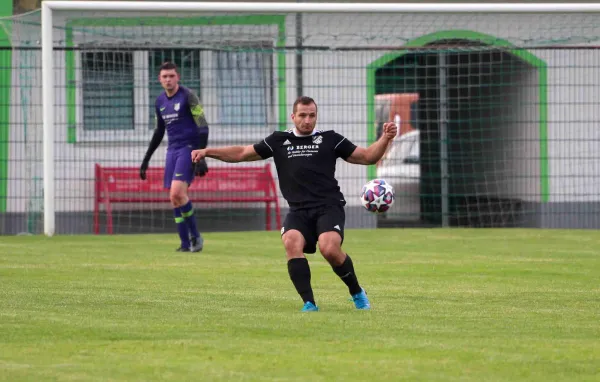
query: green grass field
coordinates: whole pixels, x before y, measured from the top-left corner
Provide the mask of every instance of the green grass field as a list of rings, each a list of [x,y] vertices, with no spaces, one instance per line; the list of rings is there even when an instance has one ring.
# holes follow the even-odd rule
[[[175,254],[176,235],[116,236],[0,237],[0,381],[118,381],[123,380],[220,381],[600,381],[600,231],[520,230],[397,230],[348,230],[344,248],[352,255],[359,279],[371,298],[373,311],[355,311],[346,288],[319,254],[309,255],[316,298],[321,310],[317,313],[299,313],[302,303],[290,282],[278,232],[206,234],[205,251],[200,254]]]

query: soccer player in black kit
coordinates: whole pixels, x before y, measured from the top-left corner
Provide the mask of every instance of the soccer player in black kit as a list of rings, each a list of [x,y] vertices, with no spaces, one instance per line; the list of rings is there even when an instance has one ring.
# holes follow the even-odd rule
[[[377,163],[383,156],[389,144],[397,134],[397,126],[392,122],[384,123],[381,138],[367,148],[358,147],[343,136],[333,131],[316,130],[317,106],[311,97],[300,97],[294,102],[292,118],[295,128],[282,132],[276,131],[255,145],[200,149],[192,151],[192,161],[197,162],[207,157],[233,163],[266,159],[273,156],[279,179],[279,183],[283,196],[289,202],[290,210],[285,219],[281,233],[286,253],[289,276],[304,303],[302,312],[318,311],[311,285],[311,273],[305,253],[315,253],[318,246],[321,253],[348,288],[357,309],[371,309],[370,301],[358,281],[351,258],[341,248],[344,236],[345,213],[344,208],[346,203],[335,176],[336,158],[341,158],[349,163],[367,165]]]

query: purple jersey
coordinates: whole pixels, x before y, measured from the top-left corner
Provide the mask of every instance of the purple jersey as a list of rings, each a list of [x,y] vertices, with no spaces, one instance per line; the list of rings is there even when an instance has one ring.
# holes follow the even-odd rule
[[[156,100],[155,106],[156,126],[157,131],[166,131],[168,139],[168,149],[174,149],[183,147],[200,148],[201,141],[208,133],[208,124],[205,118],[204,111],[199,99],[195,93],[189,89],[180,85],[178,90],[172,97],[168,97],[164,91]]]

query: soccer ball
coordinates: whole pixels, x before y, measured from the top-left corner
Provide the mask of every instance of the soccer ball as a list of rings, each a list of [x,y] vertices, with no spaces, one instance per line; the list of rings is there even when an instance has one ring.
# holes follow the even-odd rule
[[[393,187],[383,179],[373,179],[364,185],[360,194],[360,201],[364,208],[370,212],[377,213],[382,213],[387,211],[393,204],[395,199]]]

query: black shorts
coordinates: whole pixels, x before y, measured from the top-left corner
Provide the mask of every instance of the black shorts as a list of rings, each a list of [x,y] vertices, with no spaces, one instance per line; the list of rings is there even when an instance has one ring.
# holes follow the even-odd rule
[[[306,242],[304,249],[304,253],[311,254],[315,254],[318,237],[323,233],[333,231],[337,232],[341,237],[343,243],[344,237],[345,213],[343,206],[339,205],[330,205],[315,208],[292,210],[286,215],[281,232],[281,235],[290,230],[297,230],[302,233]]]

